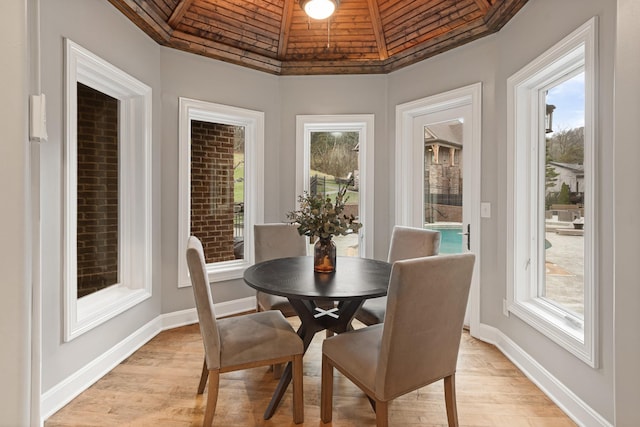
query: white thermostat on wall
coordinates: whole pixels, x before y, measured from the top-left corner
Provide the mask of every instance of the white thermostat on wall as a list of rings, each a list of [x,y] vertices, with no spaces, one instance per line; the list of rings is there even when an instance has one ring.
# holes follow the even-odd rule
[[[46,118],[46,98],[44,94],[32,95],[30,98],[30,124],[29,128],[30,134],[30,139],[34,141],[43,142],[47,141]]]

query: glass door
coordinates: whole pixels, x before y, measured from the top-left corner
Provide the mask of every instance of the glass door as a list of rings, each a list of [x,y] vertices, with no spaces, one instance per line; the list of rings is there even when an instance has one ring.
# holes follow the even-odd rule
[[[464,205],[467,198],[465,192],[464,147],[465,137],[470,132],[466,116],[471,113],[468,106],[417,116],[414,120],[414,132],[416,143],[421,146],[423,155],[422,192],[423,200],[420,214],[422,227],[439,231],[441,235],[440,254],[461,253],[470,250],[472,234],[471,226]]]

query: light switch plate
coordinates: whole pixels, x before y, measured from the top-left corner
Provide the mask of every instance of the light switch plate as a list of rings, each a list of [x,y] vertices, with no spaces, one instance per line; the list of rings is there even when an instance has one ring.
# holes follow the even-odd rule
[[[487,202],[482,202],[481,205],[481,209],[480,214],[482,218],[490,218],[491,216],[491,203]]]

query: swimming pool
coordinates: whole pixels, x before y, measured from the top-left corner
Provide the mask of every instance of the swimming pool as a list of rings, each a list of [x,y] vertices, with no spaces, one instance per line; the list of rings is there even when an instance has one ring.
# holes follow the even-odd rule
[[[424,228],[439,231],[441,234],[441,240],[439,254],[445,254],[462,253],[463,247],[462,224],[427,224]]]

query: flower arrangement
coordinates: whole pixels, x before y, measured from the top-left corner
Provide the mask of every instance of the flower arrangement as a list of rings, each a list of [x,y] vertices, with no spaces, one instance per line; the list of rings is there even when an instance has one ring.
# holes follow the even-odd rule
[[[339,235],[346,235],[353,232],[357,232],[361,228],[362,224],[357,221],[353,215],[349,215],[343,214],[345,204],[348,199],[345,195],[348,186],[340,187],[334,201],[329,197],[318,194],[312,195],[305,191],[298,199],[300,206],[299,210],[292,211],[287,214],[287,218],[293,222],[298,224],[298,230],[299,234],[309,236],[310,243],[314,243],[317,238],[326,239]]]

